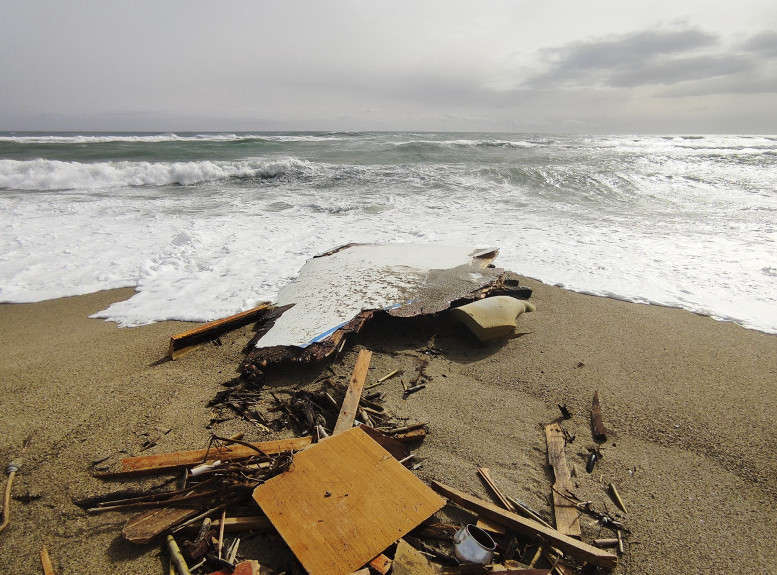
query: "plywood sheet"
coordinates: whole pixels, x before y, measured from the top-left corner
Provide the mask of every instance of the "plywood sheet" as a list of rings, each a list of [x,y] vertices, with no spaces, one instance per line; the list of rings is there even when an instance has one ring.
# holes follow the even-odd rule
[[[446,502],[434,492],[359,428],[354,428],[324,440],[295,455],[290,470],[255,488],[254,498],[306,570],[312,575],[340,575],[357,570],[441,508]]]

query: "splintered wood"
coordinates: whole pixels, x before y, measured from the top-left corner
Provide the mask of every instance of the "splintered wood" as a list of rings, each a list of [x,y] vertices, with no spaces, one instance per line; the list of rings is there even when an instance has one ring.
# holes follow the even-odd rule
[[[579,512],[572,502],[563,496],[572,496],[573,490],[570,472],[567,467],[564,449],[565,443],[563,431],[558,423],[553,423],[545,427],[547,444],[548,462],[554,470],[555,482],[553,486],[553,504],[557,530],[572,537],[580,538],[581,534]]]
[[[443,500],[359,428],[352,428],[322,441],[295,455],[289,470],[257,487],[252,496],[310,575],[338,575],[355,571],[366,564],[389,546],[444,506]]]

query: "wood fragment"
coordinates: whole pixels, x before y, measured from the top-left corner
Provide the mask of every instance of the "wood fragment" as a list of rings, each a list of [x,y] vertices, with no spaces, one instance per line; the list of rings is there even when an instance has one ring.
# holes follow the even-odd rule
[[[621,530],[616,530],[617,539],[617,543],[618,553],[622,555],[625,553],[625,546],[623,536],[623,534]]]
[[[502,507],[510,511],[517,513],[518,511],[516,507],[506,498],[490,476],[490,471],[488,468],[478,467],[477,472],[486,483],[490,489],[494,492]]]
[[[154,509],[144,512],[129,519],[122,530],[122,534],[128,541],[138,544],[146,544],[178,524],[198,514],[198,508],[164,507],[159,509]]]
[[[614,569],[617,565],[618,557],[609,553],[552,529],[548,528],[541,524],[511,512],[503,510],[495,505],[433,480],[432,487],[438,492],[464,508],[502,524],[534,540],[549,544],[561,550],[580,561],[584,561],[603,568]]]
[[[305,437],[255,443],[251,443],[251,448],[244,445],[237,445],[171,453],[126,458],[121,461],[119,471],[94,472],[93,476],[103,478],[110,478],[176,470],[210,461],[220,460],[227,461],[245,459],[257,455],[257,449],[267,455],[276,455],[280,453],[298,451],[311,444],[313,438]]]
[[[54,570],[47,547],[44,545],[41,550],[40,555],[41,562],[44,575],[56,575]]]
[[[384,554],[380,554],[373,559],[369,562],[368,567],[381,575],[386,575],[392,568],[392,560]]]
[[[576,506],[569,499],[565,498],[560,494],[573,493],[574,486],[571,481],[571,476],[566,463],[565,450],[565,441],[562,428],[557,422],[545,427],[546,434],[548,463],[553,468],[555,479],[552,490],[553,496],[553,504],[556,526],[557,530],[572,537],[581,538],[580,519],[580,513]]]
[[[167,535],[167,544],[170,554],[172,562],[174,563],[180,575],[191,575],[190,571],[182,554],[181,553],[180,549],[172,535]]]
[[[617,538],[600,538],[598,539],[594,539],[593,543],[595,546],[604,548],[609,547],[617,547],[619,542]]]
[[[364,384],[372,355],[372,352],[368,350],[361,350],[358,356],[354,370],[336,423],[332,435],[336,435],[353,427],[355,417],[360,402]]]
[[[625,505],[616,487],[613,483],[609,483],[608,489],[611,496],[613,500],[620,509],[626,514],[627,512]]]
[[[598,393],[598,389],[593,396],[591,412],[591,421],[593,437],[596,441],[602,442],[607,440],[607,435],[602,419],[601,408]]]
[[[235,329],[258,319],[273,307],[268,301],[254,308],[231,316],[210,322],[186,332],[171,336],[168,353],[170,357],[174,360],[191,350],[196,346],[216,338],[222,334]]]

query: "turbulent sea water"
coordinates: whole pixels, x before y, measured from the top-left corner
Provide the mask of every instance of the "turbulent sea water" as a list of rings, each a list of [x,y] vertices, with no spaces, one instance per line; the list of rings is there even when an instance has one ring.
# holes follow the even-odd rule
[[[168,319],[208,321],[251,307],[260,300],[271,300],[311,256],[349,242],[435,243],[500,248],[497,266],[573,290],[634,301],[679,307],[769,333],[777,333],[777,136],[602,136],[466,133],[310,133],[228,134],[0,134],[0,302],[29,302],[133,285],[136,295],[97,314],[127,327]]]

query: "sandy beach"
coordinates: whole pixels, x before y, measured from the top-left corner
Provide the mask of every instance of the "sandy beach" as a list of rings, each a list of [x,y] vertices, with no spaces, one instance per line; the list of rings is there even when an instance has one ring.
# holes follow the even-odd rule
[[[426,482],[434,479],[491,500],[475,469],[485,465],[504,491],[550,517],[551,471],[547,465],[544,426],[560,418],[559,404],[565,404],[574,417],[562,424],[576,440],[566,447],[567,460],[577,468],[576,494],[615,512],[605,487],[615,482],[629,510],[620,515],[631,531],[616,574],[774,573],[777,562],[777,454],[777,337],[675,309],[636,304],[578,294],[527,279],[537,311],[518,318],[518,337],[484,346],[446,321],[410,329],[399,320],[366,328],[334,361],[304,369],[268,374],[268,386],[307,386],[325,369],[349,376],[360,348],[374,351],[367,384],[395,369],[426,360],[427,388],[403,400],[399,382],[386,383],[387,407],[400,416],[429,423],[429,435],[416,452],[424,464],[416,473]],[[39,552],[45,544],[58,574],[106,573],[167,573],[167,561],[160,542],[137,546],[122,539],[121,528],[131,513],[88,515],[73,501],[135,485],[155,485],[159,478],[136,482],[104,482],[88,473],[95,461],[107,466],[129,455],[203,448],[208,443],[211,411],[206,405],[235,373],[253,333],[249,325],[220,338],[221,345],[206,344],[174,362],[165,360],[170,335],[192,328],[192,324],[171,321],[127,330],[87,316],[132,295],[130,288],[37,303],[0,305],[0,388],[2,411],[0,462],[4,466],[17,456],[27,435],[34,434],[14,483],[10,526],[0,534],[0,571],[19,575],[41,573]],[[608,439],[593,474],[585,471],[587,448],[593,446],[588,415],[595,390],[599,392]],[[249,442],[273,438],[240,418],[220,423],[220,435],[243,432]],[[593,520],[583,517],[583,538],[589,541],[601,532]],[[276,538],[258,537],[253,545],[281,545]]]

